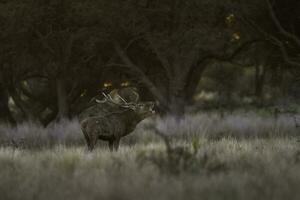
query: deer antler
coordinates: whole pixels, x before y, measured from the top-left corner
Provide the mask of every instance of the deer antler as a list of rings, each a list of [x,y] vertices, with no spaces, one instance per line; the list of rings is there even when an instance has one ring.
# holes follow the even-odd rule
[[[139,100],[139,94],[135,91],[134,90],[132,91],[136,96],[135,102],[137,103]]]
[[[123,102],[123,104],[121,104],[117,102],[108,94],[105,94],[104,92],[102,93],[106,101],[107,101],[118,106],[125,108],[134,109],[134,104],[130,103],[129,103],[123,98],[119,95],[118,96]]]
[[[128,104],[128,102],[118,94],[117,93],[117,97],[118,97],[126,104]]]
[[[98,103],[104,103],[108,101],[106,99],[102,100],[96,99],[97,98],[91,100],[91,101],[95,100],[97,104]]]

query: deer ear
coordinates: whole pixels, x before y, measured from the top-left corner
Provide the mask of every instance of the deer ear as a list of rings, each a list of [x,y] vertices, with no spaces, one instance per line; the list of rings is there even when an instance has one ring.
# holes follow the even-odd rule
[[[155,102],[150,102],[150,107],[152,110],[155,106]]]
[[[131,106],[130,109],[134,111],[138,110],[137,109],[137,106]]]

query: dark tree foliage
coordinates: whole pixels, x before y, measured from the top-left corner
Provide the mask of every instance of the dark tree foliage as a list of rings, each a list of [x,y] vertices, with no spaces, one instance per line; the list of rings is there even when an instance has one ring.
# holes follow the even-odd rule
[[[299,81],[299,65],[300,35],[298,12],[300,4],[297,0],[284,1],[258,0],[253,1],[237,0],[219,1],[215,0],[91,0],[0,0],[0,121],[12,123],[27,120],[36,121],[46,125],[55,120],[77,116],[88,104],[92,97],[113,89],[130,85],[138,88],[142,99],[151,99],[157,102],[161,113],[174,115],[180,118],[185,112],[186,106],[191,104],[204,73],[217,63],[221,66],[233,65],[233,68],[225,67],[214,74],[215,78],[227,91],[231,95],[238,90],[232,82],[222,82],[219,71],[235,80],[241,70],[246,71],[250,68],[254,70],[253,94],[260,101],[264,99],[266,84],[276,87],[284,88],[288,91],[297,91],[297,80]]]

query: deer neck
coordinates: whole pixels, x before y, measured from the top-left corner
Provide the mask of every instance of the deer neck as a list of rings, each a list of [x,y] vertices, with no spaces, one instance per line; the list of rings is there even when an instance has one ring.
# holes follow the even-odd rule
[[[135,125],[137,124],[144,119],[143,117],[138,115],[138,114],[133,111],[129,110],[125,116],[124,114],[125,119],[127,122],[127,123],[131,124],[135,124]]]

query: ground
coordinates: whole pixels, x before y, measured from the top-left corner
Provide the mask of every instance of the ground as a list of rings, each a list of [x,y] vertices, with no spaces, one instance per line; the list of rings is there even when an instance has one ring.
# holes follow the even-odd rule
[[[230,200],[241,199],[250,200],[283,199],[287,200],[300,199],[300,145],[299,130],[293,126],[293,120],[286,116],[279,119],[265,117],[265,123],[252,123],[256,120],[260,120],[258,116],[238,114],[220,118],[216,115],[193,116],[180,123],[175,127],[175,122],[171,119],[155,121],[159,129],[174,135],[170,141],[172,146],[170,151],[166,151],[166,145],[159,137],[151,135],[142,126],[138,128],[137,132],[144,130],[143,133],[135,133],[122,142],[120,151],[111,153],[105,144],[100,144],[94,152],[88,152],[83,143],[77,142],[70,144],[65,142],[59,143],[53,142],[44,149],[39,146],[21,145],[3,145],[0,149],[0,189],[1,199],[20,199],[24,200],[41,199],[81,199],[120,199],[125,200],[156,199],[160,200],[171,199],[202,199],[206,200],[215,199],[226,199]],[[26,132],[29,125],[23,126],[13,132]],[[73,125],[65,125],[60,127],[72,127],[77,127],[76,123],[72,121]],[[255,137],[249,137],[251,131]],[[187,134],[180,135],[181,130]],[[24,143],[29,142],[22,137]],[[200,120],[206,122],[201,125]],[[209,137],[209,131],[213,136]],[[2,128],[1,130],[11,130]]]

